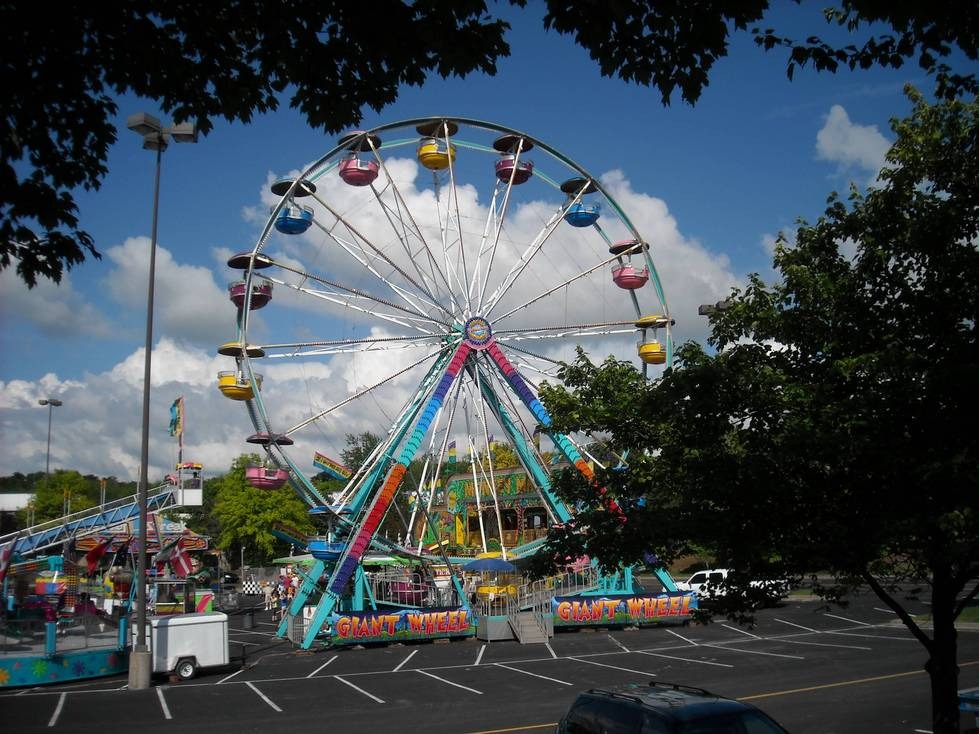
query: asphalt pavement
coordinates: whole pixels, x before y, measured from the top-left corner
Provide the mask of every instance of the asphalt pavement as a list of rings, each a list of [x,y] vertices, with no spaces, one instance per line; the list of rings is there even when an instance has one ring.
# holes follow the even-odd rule
[[[473,733],[549,732],[580,690],[654,679],[696,686],[758,705],[795,734],[917,733],[930,732],[930,689],[923,648],[874,595],[855,595],[847,608],[829,607],[817,601],[793,601],[759,612],[752,629],[719,619],[712,624],[561,632],[544,645],[470,640],[303,651],[274,636],[275,624],[266,611],[256,612],[254,629],[244,629],[244,615],[231,616],[231,667],[204,671],[193,681],[177,682],[159,676],[149,690],[128,691],[123,677],[0,693],[0,718],[5,732],[85,732],[124,729],[139,732],[171,731],[223,734],[283,731]],[[979,630],[959,630],[960,688],[979,686]],[[927,613],[926,602],[910,602],[913,612]],[[975,724],[971,715],[963,714],[963,730]]]

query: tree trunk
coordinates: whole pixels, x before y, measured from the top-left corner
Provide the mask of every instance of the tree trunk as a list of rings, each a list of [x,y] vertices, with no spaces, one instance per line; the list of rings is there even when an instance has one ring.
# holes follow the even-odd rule
[[[932,731],[936,734],[958,734],[960,715],[958,707],[958,687],[959,669],[957,663],[957,633],[954,626],[955,593],[936,577],[932,595],[933,635],[933,644],[930,651],[931,655],[925,666],[930,677],[932,701]]]

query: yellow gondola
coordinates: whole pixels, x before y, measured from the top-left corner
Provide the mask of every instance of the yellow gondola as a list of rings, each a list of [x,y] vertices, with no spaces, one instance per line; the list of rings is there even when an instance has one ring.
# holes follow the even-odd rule
[[[638,350],[639,356],[644,363],[649,364],[664,364],[666,360],[666,353],[663,344],[657,341],[648,341],[640,344]]]
[[[455,146],[442,139],[430,137],[421,139],[417,152],[418,159],[425,168],[435,171],[444,170],[455,160],[456,152]]]
[[[251,381],[243,377],[239,377],[238,373],[231,371],[218,372],[218,386],[223,395],[233,400],[240,401],[250,400],[254,398],[254,392]],[[262,375],[255,374],[255,382],[258,390],[261,390],[262,380]]]

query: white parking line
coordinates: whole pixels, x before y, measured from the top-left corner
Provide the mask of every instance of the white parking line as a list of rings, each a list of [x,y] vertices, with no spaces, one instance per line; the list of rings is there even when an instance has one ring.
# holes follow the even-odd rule
[[[480,663],[482,657],[486,648],[486,644],[482,644],[478,653],[474,664],[478,666]]]
[[[612,642],[628,654],[630,651],[626,646],[616,639],[609,633],[608,637]]]
[[[350,682],[343,678],[338,675],[335,675],[334,678],[339,681],[353,688],[364,695],[370,698],[379,703],[385,703],[385,701]]]
[[[870,624],[865,622],[864,622],[847,618],[829,613],[825,613],[824,616],[830,617],[844,621],[865,626],[874,626]]]
[[[669,629],[664,630],[670,634],[671,634],[689,644],[695,646],[699,644],[694,641]]]
[[[282,712],[282,709],[273,702],[264,694],[250,681],[246,681],[246,685],[249,687],[261,698],[273,709],[278,712]]]
[[[571,683],[554,678],[533,673],[501,663],[494,663],[494,665],[516,672],[530,676],[552,681],[563,685],[570,686],[573,684]]]
[[[164,715],[167,720],[171,720],[172,716],[169,709],[163,694],[163,689],[158,687],[156,690],[161,707]]]
[[[551,655],[553,659],[558,659],[558,657],[554,651],[551,647],[549,643],[545,642],[545,646]]]
[[[828,647],[833,648],[851,649],[856,650],[870,651],[874,648],[859,646],[845,645],[826,643],[821,643],[797,640],[784,637],[779,637],[778,641],[787,643],[803,645]]]
[[[245,670],[243,668],[225,677],[218,681],[215,685],[219,685],[232,678],[238,675]]]
[[[229,642],[239,645],[243,646],[260,646],[265,643],[257,643],[238,640],[229,637]]]
[[[755,635],[737,627],[735,627],[725,624],[720,625],[727,629],[737,632],[754,639],[762,639],[757,635]]]
[[[54,727],[62,711],[67,694],[63,692],[59,695],[59,699],[51,718],[48,723],[48,727]]]
[[[405,659],[394,668],[392,672],[397,672],[419,651],[416,649],[409,654]]]
[[[792,655],[781,654],[740,648],[722,645],[706,644],[704,647],[729,650],[746,654],[751,654],[801,660],[805,659],[804,657]]]
[[[864,638],[868,638],[876,640],[885,640],[908,641],[917,643],[917,639],[911,636],[905,637],[900,637],[880,635],[867,634],[837,631],[832,631],[825,634],[857,637]]]
[[[895,614],[897,613],[893,610],[888,608],[883,608],[873,607],[874,610],[877,611],[890,614]]]
[[[454,682],[440,677],[420,669],[416,669],[414,671],[440,681],[449,685],[481,695],[484,692]]]
[[[702,664],[728,668],[733,668],[733,665],[710,661],[700,660],[668,655],[646,651],[636,651],[642,654],[657,657],[659,657],[693,663],[697,663]]]
[[[778,618],[774,618],[774,620],[783,624],[798,628],[812,633],[821,634],[818,630],[800,625],[789,621]]]
[[[577,657],[569,657],[568,659],[597,666],[620,670],[625,672],[634,673],[646,676],[657,677],[657,674],[645,671],[641,671],[597,662]]]
[[[334,655],[332,658],[305,677],[307,678],[311,678],[334,661],[340,656]]]

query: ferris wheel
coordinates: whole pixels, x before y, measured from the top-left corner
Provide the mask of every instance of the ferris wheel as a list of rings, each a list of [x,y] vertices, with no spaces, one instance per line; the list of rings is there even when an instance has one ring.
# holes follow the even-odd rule
[[[406,543],[420,550],[422,538],[410,535],[438,501],[436,483],[456,456],[468,454],[476,495],[483,550],[495,519],[502,537],[492,446],[507,444],[552,523],[567,521],[572,513],[551,491],[548,466],[556,455],[589,475],[593,458],[570,437],[552,431],[550,416],[537,398],[540,381],[556,382],[560,363],[573,360],[578,345],[596,357],[638,355],[644,369],[672,361],[671,319],[651,248],[601,180],[540,139],[497,124],[467,119],[439,117],[404,121],[343,135],[331,150],[303,170],[271,184],[271,214],[255,246],[228,261],[242,276],[228,288],[237,310],[237,338],[218,349],[235,360],[234,369],[219,374],[219,387],[227,397],[244,402],[256,431],[248,440],[263,447],[270,462],[249,474],[256,486],[276,487],[288,482],[313,509],[344,514],[349,531],[331,551],[334,563],[329,588],[339,594],[368,550],[398,491],[413,493]],[[303,473],[308,461],[292,454],[294,444],[323,442],[371,424],[384,439],[349,478],[340,498],[325,498]],[[273,398],[269,374],[286,366],[296,374],[327,376],[330,387]],[[404,487],[409,464],[425,462],[418,486]],[[274,291],[278,319],[267,318]],[[541,451],[540,435],[549,438],[551,451]]]

